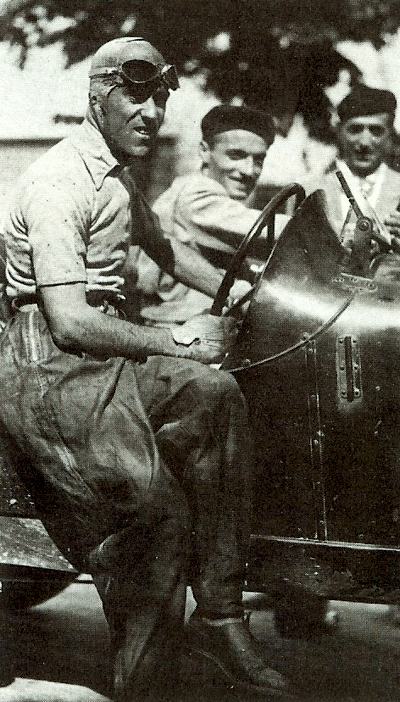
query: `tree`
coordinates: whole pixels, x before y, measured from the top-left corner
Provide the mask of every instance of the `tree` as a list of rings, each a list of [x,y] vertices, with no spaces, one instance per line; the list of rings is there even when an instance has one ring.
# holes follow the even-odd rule
[[[205,71],[208,85],[223,101],[239,97],[247,103],[272,110],[279,119],[300,110],[308,122],[313,133],[320,138],[329,138],[329,102],[324,93],[324,87],[334,84],[342,67],[349,69],[353,82],[360,78],[357,69],[335,51],[335,43],[342,39],[369,40],[378,48],[400,27],[400,2],[394,0],[86,0],[9,0],[0,23],[0,37],[20,47],[20,60],[23,65],[32,45],[43,46],[62,40],[68,64],[82,60],[95,51],[100,44],[119,35],[143,34],[154,42],[178,67],[181,72]]]

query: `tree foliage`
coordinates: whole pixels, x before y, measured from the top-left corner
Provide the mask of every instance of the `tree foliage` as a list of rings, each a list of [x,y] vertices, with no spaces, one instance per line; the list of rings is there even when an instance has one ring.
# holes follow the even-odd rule
[[[358,70],[335,51],[334,46],[337,41],[347,39],[358,41],[369,40],[378,48],[400,27],[400,2],[396,0],[9,0],[0,24],[0,37],[20,47],[20,58],[23,65],[32,45],[43,46],[62,40],[68,64],[78,62],[94,52],[100,44],[119,35],[140,34],[150,38],[182,72],[205,71],[208,84],[224,101],[239,97],[248,103],[273,110],[278,117],[301,110],[317,136],[328,138],[328,101],[322,89],[336,82],[340,68],[349,68],[353,81],[358,79]]]

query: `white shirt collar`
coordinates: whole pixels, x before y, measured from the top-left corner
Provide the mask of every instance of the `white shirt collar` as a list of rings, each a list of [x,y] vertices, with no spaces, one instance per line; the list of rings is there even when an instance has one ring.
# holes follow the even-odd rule
[[[387,171],[387,165],[382,162],[376,170],[364,178],[371,183],[372,187],[367,199],[372,208],[376,208],[377,202],[379,198]],[[347,165],[347,170],[351,177],[350,188],[355,188],[359,191],[363,179],[351,172]],[[343,191],[341,194],[342,208],[345,217],[349,207],[349,203]],[[336,159],[337,168],[341,169],[343,163],[346,163],[342,160]]]

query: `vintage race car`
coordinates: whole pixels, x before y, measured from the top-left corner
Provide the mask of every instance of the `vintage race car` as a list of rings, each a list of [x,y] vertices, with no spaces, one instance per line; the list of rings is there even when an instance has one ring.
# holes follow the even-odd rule
[[[296,195],[299,204],[305,195],[301,187],[293,184],[277,195],[266,208],[262,217],[240,246],[214,304],[214,313],[220,313],[234,278],[266,221],[272,226],[265,242],[265,262],[257,268],[253,289],[230,312],[235,315],[248,306],[235,347],[223,363],[223,368],[233,373],[248,401],[255,441],[256,467],[253,483],[253,522],[247,569],[247,590],[269,594],[280,632],[293,635],[323,621],[325,602],[330,599],[400,603],[400,437],[400,285],[394,280],[380,280],[362,268],[363,275],[356,275],[344,266],[344,251],[326,216],[324,194],[318,190],[302,202],[275,244],[273,234],[273,213],[287,197]],[[0,605],[8,607],[28,607],[52,595],[78,575],[48,537],[4,450],[0,455]],[[367,230],[365,221],[359,232]]]

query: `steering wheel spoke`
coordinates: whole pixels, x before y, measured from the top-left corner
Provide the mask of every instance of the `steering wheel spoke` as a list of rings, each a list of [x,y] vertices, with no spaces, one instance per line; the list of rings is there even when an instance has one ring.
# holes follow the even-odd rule
[[[296,183],[292,183],[284,188],[271,199],[239,246],[228,269],[227,270],[211,308],[211,313],[217,316],[221,316],[233,284],[247,255],[250,246],[260,235],[267,225],[268,227],[268,234],[266,240],[266,253],[265,258],[268,259],[272,251],[274,245],[275,215],[277,211],[293,194],[296,198],[295,205],[296,209],[305,197],[305,192],[303,187]],[[257,288],[266,266],[263,266],[260,276],[250,290],[239,300],[235,302],[228,312],[229,313],[234,309],[236,310],[250,300]]]

